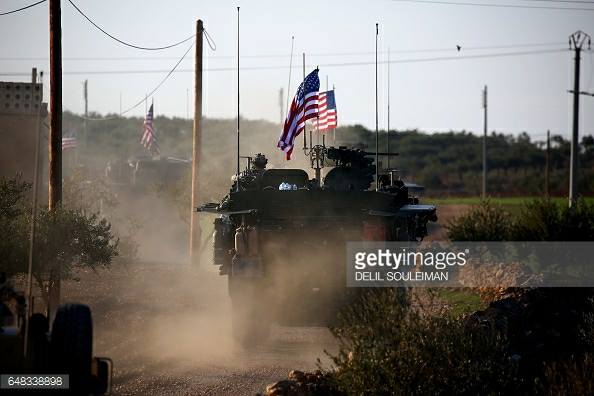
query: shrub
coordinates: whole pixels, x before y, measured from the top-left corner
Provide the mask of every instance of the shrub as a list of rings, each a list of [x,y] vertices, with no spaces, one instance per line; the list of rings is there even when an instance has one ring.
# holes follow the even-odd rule
[[[583,200],[578,200],[576,204],[570,208],[566,205],[549,199],[537,199],[525,203],[517,215],[513,216],[503,210],[502,206],[492,204],[489,200],[485,200],[448,224],[448,237],[455,241],[589,241],[594,240],[594,204],[589,204]]]
[[[594,240],[594,205],[588,203],[583,200],[578,200],[576,204],[570,208],[566,205],[561,203],[557,203],[549,199],[540,199],[527,202],[522,210],[515,219],[511,232],[512,240],[523,241],[589,241]]]
[[[403,290],[387,289],[374,289],[363,293],[357,302],[347,307],[340,315],[338,325],[330,330],[339,340],[339,354],[330,356],[336,368],[334,376],[341,390],[349,394],[363,395],[458,394],[509,394],[514,388],[514,367],[506,353],[505,340],[497,331],[482,327],[469,321],[423,315],[416,309],[410,309]]]
[[[509,238],[512,225],[512,218],[510,214],[502,209],[500,205],[493,205],[488,199],[482,201],[468,212],[450,222],[447,226],[449,239],[456,241],[503,241]]]

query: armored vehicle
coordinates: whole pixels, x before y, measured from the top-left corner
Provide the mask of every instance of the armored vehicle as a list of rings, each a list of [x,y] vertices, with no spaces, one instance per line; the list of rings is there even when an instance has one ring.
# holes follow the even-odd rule
[[[214,264],[220,266],[220,274],[228,277],[228,286],[233,308],[233,329],[236,339],[242,343],[253,343],[266,337],[272,322],[288,325],[325,325],[331,323],[340,307],[347,302],[351,294],[346,287],[346,243],[350,241],[373,240],[389,241],[393,240],[420,241],[427,233],[427,222],[437,220],[435,205],[420,205],[417,198],[410,194],[407,185],[401,180],[395,179],[393,172],[379,176],[377,186],[373,186],[376,169],[371,153],[356,148],[315,146],[309,153],[317,177],[310,179],[307,172],[301,169],[266,169],[267,159],[260,153],[235,180],[230,192],[220,203],[204,204],[197,211],[219,214],[214,223]],[[332,167],[321,180],[321,167]]]
[[[140,157],[131,157],[127,161],[119,160],[109,161],[106,166],[105,171],[105,175],[113,186],[127,187],[139,192],[144,192],[152,187],[157,183],[175,183],[182,179],[189,170],[191,166],[191,161],[173,157],[156,157],[142,156]]]

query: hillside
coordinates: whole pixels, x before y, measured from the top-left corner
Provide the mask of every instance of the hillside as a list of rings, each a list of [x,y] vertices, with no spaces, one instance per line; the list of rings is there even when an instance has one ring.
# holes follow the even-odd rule
[[[431,134],[414,130],[410,131],[392,131],[390,140],[392,151],[397,151],[401,155],[391,160],[391,167],[399,169],[403,177],[425,185],[431,195],[476,195],[480,193],[482,165],[482,138],[464,131]],[[544,190],[545,166],[545,142],[533,142],[526,133],[516,136],[493,133],[488,138],[488,182],[489,194],[497,196],[522,195],[541,195]],[[75,114],[64,113],[64,134],[78,132],[80,144],[78,156],[80,162],[99,172],[107,161],[145,154],[144,149],[138,142],[143,120],[139,118],[124,118],[87,122],[88,138],[84,146],[83,120]],[[208,119],[203,120],[203,173],[211,197],[220,196],[227,191],[230,177],[236,169],[236,119]],[[298,148],[289,163],[275,146],[281,126],[267,121],[241,119],[241,155],[252,155],[261,151],[269,158],[271,167],[309,167],[308,160]],[[184,158],[191,158],[192,136],[192,124],[189,119],[158,117],[154,121],[163,155]],[[561,196],[567,193],[568,185],[570,143],[556,134],[551,140],[551,194]],[[366,147],[371,152],[375,147],[375,133],[360,125],[339,127],[335,132],[336,143],[332,133],[328,134],[325,144]],[[585,135],[580,142],[580,158],[579,191],[586,195],[594,195],[594,137]],[[380,150],[385,150],[387,140],[385,131],[380,131]],[[302,147],[302,137],[299,136],[297,147]]]

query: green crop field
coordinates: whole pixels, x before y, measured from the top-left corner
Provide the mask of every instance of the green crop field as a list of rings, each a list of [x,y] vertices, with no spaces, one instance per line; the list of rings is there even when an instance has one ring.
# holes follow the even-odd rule
[[[481,197],[450,197],[446,198],[430,197],[424,197],[422,201],[439,205],[478,205],[481,201]],[[504,206],[519,206],[534,199],[538,199],[541,197],[533,197],[526,196],[522,197],[490,197],[489,200],[493,203]],[[567,203],[567,197],[552,197],[551,199],[558,203]],[[583,199],[590,204],[594,204],[594,197],[585,197]]]

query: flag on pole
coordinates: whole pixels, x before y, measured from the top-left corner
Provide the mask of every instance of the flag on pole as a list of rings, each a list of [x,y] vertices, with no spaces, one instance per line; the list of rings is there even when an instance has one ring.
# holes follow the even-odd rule
[[[316,118],[318,114],[318,93],[320,85],[318,74],[319,70],[317,68],[310,73],[300,85],[288,111],[285,121],[283,130],[278,142],[277,147],[286,153],[286,159],[289,160],[293,150],[295,138],[304,130],[306,121],[309,119]]]
[[[76,148],[77,146],[77,141],[76,137],[72,136],[70,137],[62,137],[62,151],[69,148]]]
[[[319,93],[318,104],[319,113],[318,118],[318,131],[324,131],[337,128],[337,114],[335,97],[334,90]]]
[[[156,135],[153,126],[153,105],[152,103],[145,117],[143,127],[144,125],[143,132],[141,138],[141,143],[151,154],[155,154],[159,155],[160,153]]]

